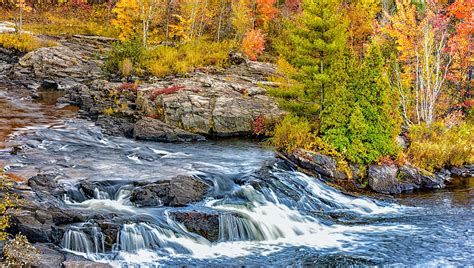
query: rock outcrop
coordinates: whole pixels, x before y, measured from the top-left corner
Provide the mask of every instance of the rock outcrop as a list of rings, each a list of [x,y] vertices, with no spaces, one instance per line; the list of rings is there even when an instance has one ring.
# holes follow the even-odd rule
[[[136,187],[131,194],[130,201],[139,207],[166,206],[172,206],[176,207],[183,206],[193,202],[201,201],[204,197],[209,189],[209,185],[191,176],[178,176],[168,180],[157,181],[157,182]]]
[[[133,132],[133,137],[140,140],[145,140],[163,142],[171,142],[194,141],[202,141],[206,139],[203,136],[196,134],[191,133],[165,123],[160,120],[145,117],[137,122],[134,127]]]

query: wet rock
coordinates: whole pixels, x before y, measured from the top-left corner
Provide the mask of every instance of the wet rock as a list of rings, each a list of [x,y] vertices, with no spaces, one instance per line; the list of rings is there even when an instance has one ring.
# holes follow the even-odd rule
[[[133,137],[134,128],[134,124],[132,120],[128,118],[109,116],[104,115],[100,115],[95,123],[103,129],[103,133],[108,135],[117,136],[124,136],[129,138]]]
[[[455,176],[460,177],[474,177],[474,165],[467,165],[463,167],[453,167],[450,169],[450,173]]]
[[[65,191],[62,186],[58,185],[56,178],[59,176],[56,174],[40,174],[38,175],[33,177],[29,179],[27,183],[29,187],[31,187],[34,191],[38,192],[42,192],[49,193],[54,196],[62,196],[65,192]]]
[[[130,201],[136,205],[141,207],[158,206],[162,205],[167,206],[184,206],[190,203],[199,201],[203,199],[209,188],[207,184],[191,176],[178,176],[170,180],[160,181],[150,184],[138,187],[133,190],[131,194]]]
[[[191,133],[178,128],[167,124],[159,120],[151,118],[144,118],[137,122],[134,127],[133,136],[137,139],[142,140],[146,140],[164,142],[193,141],[201,141],[205,139],[203,136]]]
[[[384,165],[380,166],[376,165],[370,165],[368,171],[368,179],[369,187],[373,190],[380,193],[389,194],[396,194],[401,193],[401,188],[399,182],[397,178],[397,172],[398,170],[396,166],[392,165]]]
[[[34,267],[43,268],[61,268],[62,264],[65,259],[64,255],[61,253],[59,248],[53,244],[45,243],[37,243],[33,246],[38,249],[40,253],[39,260],[37,263],[35,263]]]
[[[106,251],[111,250],[113,249],[113,245],[117,242],[117,237],[121,227],[120,224],[112,222],[113,221],[108,221],[100,223],[100,227],[102,232],[104,235],[104,243],[105,249]]]
[[[294,153],[287,155],[290,160],[297,165],[308,170],[315,172],[321,175],[323,179],[346,179],[347,177],[343,172],[337,169],[337,162],[334,158],[318,153],[308,151],[301,149],[297,149]]]
[[[80,261],[67,261],[63,262],[63,267],[66,268],[111,268],[113,267],[108,264],[104,263],[99,263],[88,260],[84,260]]]
[[[175,211],[171,212],[171,216],[178,222],[182,223],[188,230],[201,236],[213,242],[217,241],[219,237],[219,213],[208,213],[196,211]]]
[[[40,86],[40,89],[43,90],[49,90],[54,91],[58,90],[59,86],[58,83],[53,80],[50,80],[47,79],[43,80]]]

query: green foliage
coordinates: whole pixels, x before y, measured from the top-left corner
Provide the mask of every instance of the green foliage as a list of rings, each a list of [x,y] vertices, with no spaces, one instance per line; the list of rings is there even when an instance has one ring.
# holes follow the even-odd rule
[[[303,3],[303,13],[293,21],[288,21],[281,39],[276,45],[277,50],[287,62],[297,69],[292,78],[300,83],[292,88],[285,97],[284,107],[299,115],[316,116],[320,110],[326,94],[325,91],[332,90],[332,81],[330,79],[330,74],[336,61],[345,47],[347,38],[347,22],[343,15],[344,13],[341,0],[305,0]]]
[[[20,35],[13,33],[5,33],[0,35],[0,46],[9,49],[14,49],[23,52],[29,52],[35,50],[39,48],[44,47],[56,46],[57,45],[54,41],[49,41],[41,40],[34,36],[29,34],[24,33]]]
[[[7,264],[12,267],[31,267],[39,261],[39,257],[40,251],[31,245],[26,236],[21,234],[17,234],[14,239],[10,240],[6,242],[3,251],[4,256]]]
[[[380,47],[373,43],[368,53],[361,63],[354,64],[354,60],[348,59],[345,65],[339,67],[351,76],[344,78],[348,82],[340,81],[328,95],[321,119],[321,133],[326,141],[332,144],[352,162],[363,164],[375,162],[382,156],[395,156],[399,149],[396,145],[395,140],[400,128],[400,118],[396,108],[397,102],[392,99],[394,95],[388,82],[384,59]],[[334,74],[340,79],[344,74]],[[334,76],[332,80],[338,79]]]
[[[450,127],[446,126],[443,122],[436,122],[430,126],[426,124],[419,125],[415,125],[410,128],[409,135],[411,142],[408,152],[409,160],[415,165],[430,171],[448,166],[461,166],[464,164],[470,164],[474,163],[474,124],[470,123],[462,123],[458,125]]]
[[[112,45],[112,51],[108,55],[107,60],[105,64],[105,69],[110,73],[120,73],[120,70],[123,63],[126,60],[130,61],[135,68],[139,68],[143,67],[145,56],[145,50],[143,47],[142,42],[138,39],[133,39],[123,42],[117,42]]]

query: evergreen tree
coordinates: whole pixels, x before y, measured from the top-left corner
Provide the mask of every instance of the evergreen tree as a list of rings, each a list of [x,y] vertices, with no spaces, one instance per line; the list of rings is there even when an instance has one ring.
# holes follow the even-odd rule
[[[347,74],[346,78],[345,89],[335,90],[328,96],[321,120],[321,132],[326,141],[332,144],[350,160],[357,163],[370,163],[386,155],[394,155],[397,151],[395,140],[400,128],[400,118],[396,105],[397,101],[393,101],[393,97],[397,95],[391,89],[386,72],[384,57],[379,46],[374,43],[369,48],[368,53],[361,63],[354,65],[351,60],[346,60],[347,64],[343,68]],[[336,79],[341,73],[333,75],[332,79]],[[350,55],[345,57],[350,59]]]
[[[287,26],[287,31],[284,38],[277,47],[280,53],[284,59],[299,70],[294,78],[300,82],[300,86],[293,87],[291,94],[287,94],[287,99],[290,104],[288,108],[299,115],[312,116],[317,116],[317,111],[321,112],[327,90],[330,90],[330,85],[331,81],[329,77],[333,64],[338,59],[346,44],[348,23],[343,15],[344,11],[340,0],[306,0],[302,2],[303,11],[294,22],[290,22]]]

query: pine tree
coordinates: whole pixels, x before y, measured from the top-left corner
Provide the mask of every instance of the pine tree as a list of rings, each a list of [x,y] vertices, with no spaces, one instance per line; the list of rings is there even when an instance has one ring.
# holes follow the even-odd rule
[[[287,100],[293,103],[292,107],[294,111],[300,114],[307,110],[306,116],[317,116],[316,111],[322,112],[326,90],[330,90],[330,82],[329,75],[334,62],[340,55],[343,50],[347,40],[347,27],[348,23],[343,15],[343,9],[340,0],[305,0],[302,4],[303,11],[294,23],[289,23],[287,28],[286,39],[277,46],[280,53],[291,65],[299,69],[295,79],[301,82],[301,87],[292,88],[293,92],[292,97]]]

